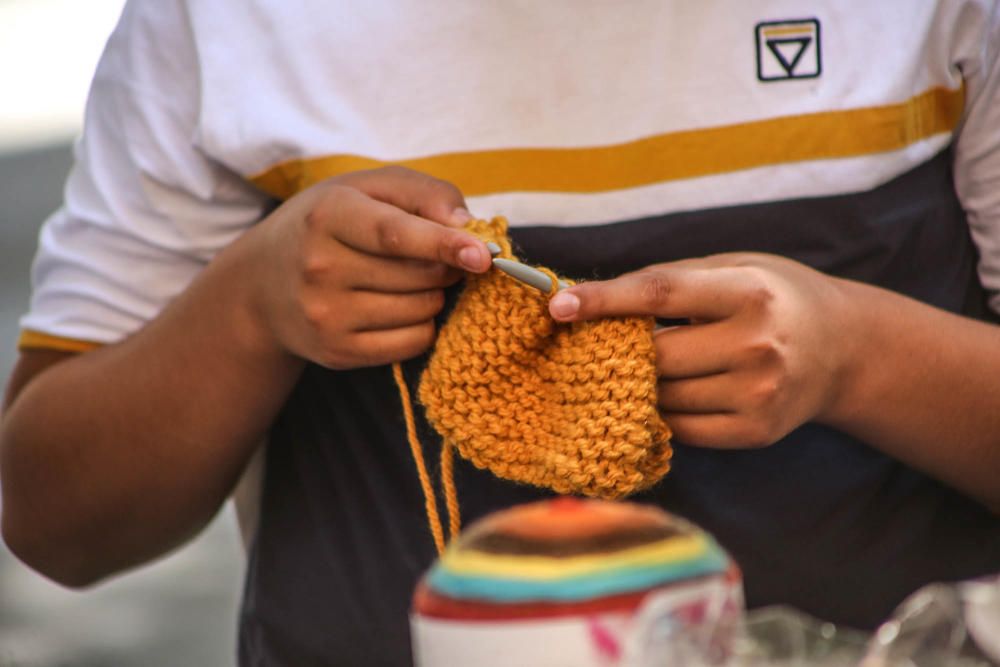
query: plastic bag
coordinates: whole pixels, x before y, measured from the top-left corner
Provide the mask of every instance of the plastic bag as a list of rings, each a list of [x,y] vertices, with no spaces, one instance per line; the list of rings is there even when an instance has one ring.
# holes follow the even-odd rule
[[[790,608],[772,607],[749,612],[732,664],[741,667],[806,665],[824,667],[987,667],[1000,664],[1000,575],[989,578],[955,584],[933,584],[920,589],[905,600],[888,620],[871,635],[820,621]]]

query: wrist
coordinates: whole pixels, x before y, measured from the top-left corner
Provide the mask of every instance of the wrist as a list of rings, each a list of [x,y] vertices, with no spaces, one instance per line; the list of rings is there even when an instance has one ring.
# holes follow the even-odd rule
[[[251,361],[267,365],[300,369],[304,362],[283,346],[273,324],[267,288],[269,282],[265,268],[266,254],[257,250],[262,247],[266,248],[268,239],[260,225],[249,231],[221,252],[206,270],[203,276],[207,285],[209,307],[215,307],[221,317],[212,318],[230,334],[229,338],[235,349],[227,352],[237,352]]]
[[[870,285],[836,277],[832,283],[837,297],[831,301],[830,324],[835,329],[832,378],[828,399],[817,417],[818,422],[843,430],[851,430],[849,426],[860,417],[865,406],[871,403],[873,381],[873,377],[877,376],[878,355],[886,353],[882,338],[886,333],[884,324],[880,324],[880,313],[886,313],[881,290]]]

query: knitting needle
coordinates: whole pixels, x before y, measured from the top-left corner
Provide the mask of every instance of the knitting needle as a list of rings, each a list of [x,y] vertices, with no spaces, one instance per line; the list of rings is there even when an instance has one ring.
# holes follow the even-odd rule
[[[527,265],[511,260],[496,257],[501,251],[500,246],[493,242],[487,242],[486,246],[493,257],[493,265],[508,275],[528,285],[547,293],[551,290],[551,281],[549,276]],[[654,333],[667,328],[672,328],[677,325],[666,326],[658,323],[654,325]],[[560,280],[557,291],[566,288],[568,284]]]
[[[516,261],[494,256],[501,252],[501,248],[496,243],[488,242],[487,247],[493,257],[492,264],[506,274],[525,284],[547,293],[552,289],[552,283],[550,277],[537,269]],[[561,280],[558,283],[557,291],[568,287],[568,283]]]

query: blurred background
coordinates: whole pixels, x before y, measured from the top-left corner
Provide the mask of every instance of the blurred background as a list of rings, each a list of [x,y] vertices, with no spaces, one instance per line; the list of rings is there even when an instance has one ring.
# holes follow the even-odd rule
[[[97,666],[209,666],[234,664],[236,615],[244,561],[233,511],[228,507],[196,541],[157,563],[82,592],[67,591],[30,571],[0,544],[0,667]],[[71,162],[71,143],[80,130],[87,87],[102,48],[121,11],[124,0],[0,0],[0,378],[6,378],[15,360],[19,318],[28,305],[30,264],[40,223],[60,204],[63,183]]]

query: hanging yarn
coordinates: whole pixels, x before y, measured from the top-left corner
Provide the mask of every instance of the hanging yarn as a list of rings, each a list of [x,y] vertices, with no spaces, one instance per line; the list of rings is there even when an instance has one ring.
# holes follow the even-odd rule
[[[467,276],[465,287],[438,338],[417,392],[429,422],[442,437],[442,476],[453,539],[459,530],[458,505],[451,473],[452,448],[476,466],[507,480],[548,488],[560,493],[615,499],[651,487],[670,469],[670,431],[657,412],[653,318],[612,318],[567,324],[554,321],[548,313],[548,296],[495,270]],[[414,429],[408,391],[398,366],[394,369],[408,421],[408,437],[421,476],[430,524],[440,553],[444,542],[433,494]],[[466,228],[484,240],[499,244],[502,258],[514,258],[504,218],[471,221]],[[546,270],[553,280],[553,293],[558,277]]]

